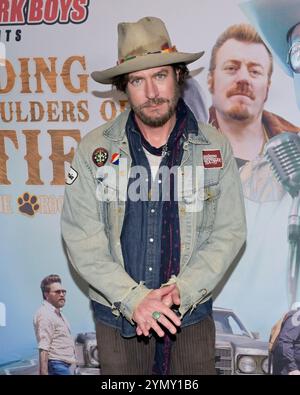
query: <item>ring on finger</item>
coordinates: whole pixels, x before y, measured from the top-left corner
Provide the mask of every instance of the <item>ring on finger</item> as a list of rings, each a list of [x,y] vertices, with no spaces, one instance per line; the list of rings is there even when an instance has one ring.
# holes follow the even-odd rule
[[[161,314],[162,313],[158,311],[154,311],[152,314],[153,319],[157,320],[156,321],[160,318]]]

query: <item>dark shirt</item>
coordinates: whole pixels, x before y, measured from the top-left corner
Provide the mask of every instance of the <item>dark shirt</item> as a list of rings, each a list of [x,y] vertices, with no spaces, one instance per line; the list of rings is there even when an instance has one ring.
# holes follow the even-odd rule
[[[239,169],[243,166],[248,162],[250,161],[243,159],[235,157],[236,162]]]

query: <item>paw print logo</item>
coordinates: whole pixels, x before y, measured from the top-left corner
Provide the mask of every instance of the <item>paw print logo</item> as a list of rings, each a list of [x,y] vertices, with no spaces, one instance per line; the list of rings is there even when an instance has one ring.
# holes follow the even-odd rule
[[[39,205],[37,202],[37,198],[35,195],[31,195],[27,192],[25,192],[22,196],[18,197],[17,202],[19,206],[18,208],[21,213],[31,216],[33,216],[38,209],[39,209]]]

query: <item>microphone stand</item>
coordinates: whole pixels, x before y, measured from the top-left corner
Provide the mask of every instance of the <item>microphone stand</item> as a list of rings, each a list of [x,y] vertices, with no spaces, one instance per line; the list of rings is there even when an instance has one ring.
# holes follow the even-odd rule
[[[300,190],[297,195],[293,197],[289,218],[288,230],[289,250],[288,261],[289,265],[288,276],[288,290],[289,296],[290,306],[295,302],[300,300],[300,283],[299,278],[300,272],[299,268],[300,264]]]
[[[271,138],[267,143],[265,156],[269,162],[275,176],[292,198],[292,203],[288,220],[288,238],[289,246],[288,259],[287,286],[288,300],[291,306],[296,301],[300,301],[300,268],[299,270],[300,262],[300,192],[300,133],[284,132]]]

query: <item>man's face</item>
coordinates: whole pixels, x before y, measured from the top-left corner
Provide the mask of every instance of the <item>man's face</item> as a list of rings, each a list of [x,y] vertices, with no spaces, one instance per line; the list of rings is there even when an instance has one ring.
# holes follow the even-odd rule
[[[268,52],[262,44],[240,42],[234,39],[228,39],[217,52],[216,59],[216,67],[212,75],[209,75],[208,82],[212,97],[213,105],[219,113],[226,118],[241,121],[251,121],[255,119],[262,113],[265,102],[267,98],[269,85],[269,79],[268,75],[271,63]]]
[[[126,92],[127,93],[129,102],[136,116],[146,125],[153,127],[159,127],[163,125],[174,115],[179,97],[179,89],[175,72],[171,66],[163,66],[161,67],[153,68],[136,72],[130,73]]]
[[[61,308],[64,306],[65,302],[65,298],[66,290],[63,289],[61,283],[57,282],[56,283],[52,283],[49,287],[49,292],[45,292],[45,296],[47,301],[55,307],[57,308]]]

